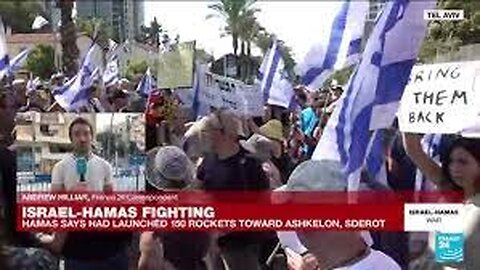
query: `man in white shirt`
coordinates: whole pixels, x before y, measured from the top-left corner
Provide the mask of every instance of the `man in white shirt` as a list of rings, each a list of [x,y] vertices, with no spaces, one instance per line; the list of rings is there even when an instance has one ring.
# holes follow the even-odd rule
[[[112,167],[106,160],[92,153],[93,127],[85,118],[77,118],[69,125],[69,136],[74,148],[73,153],[69,155],[55,165],[52,172],[52,191],[85,191],[110,192],[113,190],[112,175]]]
[[[131,233],[79,232],[58,232],[53,235],[41,235],[40,240],[46,248],[63,255],[65,263],[64,270],[93,269],[108,269],[127,270],[128,266],[127,246],[131,240]],[[92,153],[93,127],[85,118],[77,118],[69,125],[69,136],[74,148],[73,152],[55,165],[52,174],[52,191],[84,191],[109,192],[113,191],[112,176],[112,167],[107,161]]]

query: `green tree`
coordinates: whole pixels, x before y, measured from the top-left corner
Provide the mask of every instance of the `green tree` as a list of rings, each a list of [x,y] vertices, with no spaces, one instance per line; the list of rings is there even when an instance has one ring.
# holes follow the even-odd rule
[[[54,49],[52,46],[44,45],[37,45],[30,53],[26,61],[25,65],[26,69],[32,73],[36,76],[38,76],[43,80],[49,79],[51,75],[55,72],[54,57]]]
[[[242,23],[244,23],[246,18],[253,16],[259,10],[253,7],[255,0],[222,0],[217,3],[207,6],[215,12],[215,13],[207,16],[207,19],[214,17],[219,17],[223,19],[226,24],[224,28],[224,32],[221,36],[228,35],[232,36],[232,45],[234,54],[237,55],[240,36],[241,33]]]
[[[330,85],[332,81],[332,80],[336,80],[338,83],[339,84],[345,86],[348,82],[349,79],[353,72],[355,68],[355,66],[351,66],[341,70],[335,71],[331,77],[325,81],[324,86]]]
[[[150,26],[148,26],[142,25],[140,28],[140,32],[136,39],[138,42],[150,45],[155,47],[158,48],[161,42],[161,34],[165,32],[164,31],[161,24],[159,23],[158,22],[156,17],[154,17],[154,20],[150,22]],[[167,37],[163,36],[162,39],[165,40],[165,38],[169,38],[168,34]]]
[[[133,60],[128,63],[126,68],[125,77],[130,80],[134,80],[144,75],[149,67],[149,65],[147,61],[143,60],[139,61],[140,60]],[[158,60],[156,60],[150,66],[152,75],[156,75],[158,63]]]
[[[439,55],[458,50],[460,46],[477,43],[480,43],[480,2],[475,0],[466,0],[462,1],[450,0],[440,0],[438,3],[438,8],[443,9],[460,9],[464,11],[464,20],[458,21],[433,21],[429,23],[427,35],[424,42],[418,59],[422,62],[429,62]]]
[[[251,54],[251,46],[255,39],[264,29],[258,22],[254,14],[259,10],[255,10],[250,10],[242,14],[242,19],[243,23],[241,25],[239,35],[241,42],[240,72],[240,78],[245,81],[249,83],[253,82],[254,76],[253,72],[254,68],[254,61]]]
[[[36,16],[39,15],[46,16],[45,12],[41,9],[40,1],[0,1],[0,16],[5,24],[11,27],[13,33],[31,33],[35,31],[30,28]]]
[[[59,0],[58,4],[60,8],[61,12],[61,26],[60,30],[62,50],[62,57],[63,67],[64,71],[67,76],[72,77],[76,74],[78,69],[77,60],[79,56],[79,52],[78,48],[76,44],[77,36],[76,28],[74,23],[72,19],[73,0]]]
[[[113,32],[111,28],[103,19],[99,18],[91,18],[87,19],[81,18],[76,18],[76,22],[78,30],[86,35],[95,41],[104,51],[108,51],[109,47],[109,40],[111,37]]]

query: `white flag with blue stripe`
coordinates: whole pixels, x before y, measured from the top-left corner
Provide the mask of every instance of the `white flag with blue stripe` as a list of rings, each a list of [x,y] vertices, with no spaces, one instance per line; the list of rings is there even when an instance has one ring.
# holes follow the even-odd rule
[[[0,81],[4,76],[8,74],[9,70],[9,59],[7,47],[5,31],[4,25],[2,20],[0,17]]]
[[[11,75],[15,74],[16,72],[22,68],[31,51],[30,49],[24,49],[12,59],[11,58],[10,64],[9,71]]]
[[[90,97],[90,93],[89,90],[98,74],[99,68],[96,64],[93,58],[94,49],[96,49],[93,42],[87,53],[77,74],[72,78],[63,86],[55,91],[54,96],[55,100],[60,106],[68,112],[74,111],[87,104]]]
[[[350,80],[347,88],[338,103],[332,115],[312,157],[314,159],[331,159],[340,161],[343,165],[348,178],[350,190],[358,190],[360,173],[364,165],[372,130],[390,127],[395,117],[399,103],[425,34],[426,28],[426,22],[423,18],[423,10],[435,8],[435,2],[396,0],[387,3],[377,21],[367,44],[361,60]]]
[[[36,91],[39,85],[40,87],[41,83],[39,76],[34,79],[32,78],[31,77],[27,83],[26,87],[27,89],[27,93],[32,91]]]
[[[261,90],[264,96],[264,104],[276,105],[281,107],[288,108],[292,100],[293,94],[293,87],[288,79],[288,75],[285,69],[285,65],[283,60],[278,42],[275,39],[267,52],[260,67],[258,74],[258,80],[261,81]]]
[[[370,179],[384,186],[388,186],[387,175],[385,163],[384,144],[383,130],[376,130],[372,136],[368,147],[367,154],[365,162],[365,168],[369,175]]]
[[[151,73],[150,68],[148,68],[145,74],[142,78],[137,87],[137,92],[145,96],[149,96],[149,94],[153,91],[154,87],[154,82]]]
[[[116,56],[113,56],[111,60],[107,63],[106,69],[103,75],[103,80],[105,87],[109,87],[115,85],[119,82],[120,78],[119,68],[118,64],[118,60]]]
[[[422,139],[421,144],[423,151],[429,155],[439,166],[440,164],[440,150],[442,146],[442,134],[425,134]],[[427,180],[420,170],[417,170],[416,174],[415,185],[415,191],[430,191],[435,189],[435,185],[431,181],[427,181]]]
[[[324,29],[319,29],[318,33],[312,33],[312,38],[317,40],[305,57],[303,61],[297,67],[297,71],[302,79],[302,83],[312,89],[316,89],[322,86],[325,81],[335,70],[339,70],[355,63],[360,59],[361,51],[362,38],[369,5],[368,1],[334,1],[326,6],[334,16],[323,18],[325,27]]]

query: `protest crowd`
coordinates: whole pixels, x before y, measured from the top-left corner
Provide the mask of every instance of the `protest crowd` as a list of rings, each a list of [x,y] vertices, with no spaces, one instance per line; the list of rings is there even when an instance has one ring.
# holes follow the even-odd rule
[[[385,112],[391,123],[380,127],[371,135],[368,128],[374,109],[358,112],[368,123],[355,120],[353,115],[341,114],[348,110],[354,112],[366,103],[357,101],[370,96],[362,92],[366,88],[377,88],[377,82],[371,84],[373,70],[365,63],[375,65],[378,55],[366,55],[376,44],[375,36],[399,43],[402,38],[386,37],[375,29],[364,51],[364,59],[359,64],[347,85],[339,85],[336,81],[313,88],[308,82],[291,86],[284,102],[269,102],[274,92],[281,89],[281,84],[271,84],[260,115],[241,114],[233,107],[204,104],[202,112],[194,104],[205,100],[195,98],[189,103],[174,89],[159,89],[155,84],[158,79],[148,71],[139,81],[130,81],[115,74],[114,80],[101,76],[86,56],[78,73],[70,79],[61,73],[54,74],[48,82],[12,74],[5,75],[0,88],[1,142],[0,157],[3,210],[0,262],[0,269],[138,269],[142,270],[157,269],[199,270],[210,269],[291,269],[295,270],[324,269],[413,269],[480,269],[480,228],[478,207],[469,208],[475,218],[466,221],[464,261],[461,265],[436,263],[430,233],[331,231],[307,232],[230,232],[226,233],[194,232],[123,232],[119,233],[77,232],[41,234],[15,232],[15,146],[14,117],[16,112],[65,113],[137,112],[146,114],[146,192],[194,190],[213,191],[398,191],[458,191],[465,195],[465,204],[478,204],[480,188],[480,140],[453,134],[428,134],[401,131],[395,113]],[[103,168],[102,185],[95,186],[94,191],[111,191],[112,186],[107,164],[92,153],[93,130],[89,122],[79,117],[69,128],[69,135],[76,153],[88,155]],[[355,190],[348,180],[353,170],[346,170],[343,160],[335,160],[322,149],[340,140],[339,131],[343,128],[352,141],[343,154],[351,158],[351,148],[363,153]],[[52,191],[75,191],[75,185],[66,182],[69,163],[63,161],[52,170]],[[393,75],[387,76],[386,88],[405,88],[413,63],[405,76],[395,69],[384,71],[398,73],[399,79]],[[397,49],[412,50],[411,43]],[[402,1],[393,1],[389,8],[394,8]],[[368,162],[369,158],[379,160],[379,165]],[[268,78],[267,68],[261,71]],[[389,25],[404,30],[401,25]],[[199,91],[194,84],[192,92]]]

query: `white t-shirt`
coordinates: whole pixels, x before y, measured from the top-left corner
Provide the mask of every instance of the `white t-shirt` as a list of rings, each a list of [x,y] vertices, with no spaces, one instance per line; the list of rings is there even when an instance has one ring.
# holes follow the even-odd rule
[[[58,184],[63,185],[66,191],[78,191],[82,190],[87,191],[96,191],[100,192],[104,190],[104,186],[113,184],[112,166],[105,160],[97,155],[92,154],[87,161],[87,168],[85,176],[84,175],[85,182],[80,182],[80,176],[77,172],[76,167],[76,157],[72,154],[69,155],[57,163],[54,167],[52,173],[52,185]]]
[[[385,254],[377,250],[371,249],[370,254],[366,257],[360,261],[352,265],[347,267],[335,268],[335,270],[401,270],[400,266],[391,258]]]

